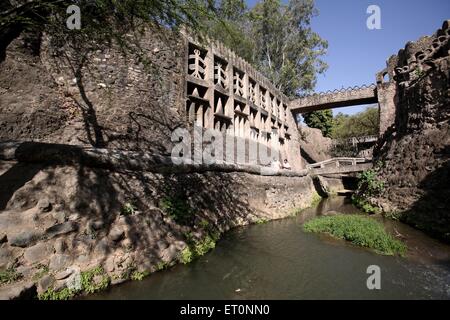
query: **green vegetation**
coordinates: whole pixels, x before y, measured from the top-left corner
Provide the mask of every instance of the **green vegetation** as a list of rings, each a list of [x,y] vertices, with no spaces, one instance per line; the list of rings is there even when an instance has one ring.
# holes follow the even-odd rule
[[[323,233],[329,234],[335,238],[347,240],[358,246],[370,248],[381,254],[388,255],[396,255],[394,254],[404,255],[406,251],[406,246],[401,242],[395,239],[385,231],[382,224],[370,218],[357,215],[336,215],[316,218],[304,224],[304,228],[306,232]]]
[[[81,272],[81,282],[82,290],[87,293],[94,293],[94,292],[106,289],[109,285],[110,279],[105,273],[105,272],[102,267],[99,266],[85,272]],[[102,278],[100,282],[97,282],[93,279],[97,276],[101,276]]]
[[[132,203],[128,202],[124,204],[121,210],[121,214],[125,216],[129,215],[133,215],[135,213],[136,209],[136,208]]]
[[[185,224],[190,223],[194,214],[194,210],[188,203],[186,198],[181,195],[177,196],[178,197],[173,197],[167,196],[161,200],[160,205],[161,209],[165,212],[178,223]]]
[[[130,279],[136,281],[140,281],[144,279],[146,277],[150,275],[150,272],[148,271],[139,271],[135,270],[137,271],[133,271],[130,277]]]
[[[105,289],[109,286],[110,280],[109,276],[105,272],[102,267],[99,266],[87,271],[81,272],[81,289],[79,290],[71,289],[66,287],[66,288],[56,291],[52,286],[46,291],[38,295],[38,300],[67,300],[72,298],[78,294],[83,293],[93,293]],[[102,280],[95,279],[98,275]]]
[[[208,27],[208,32],[211,37],[219,40],[258,69],[281,91],[289,97],[293,97],[309,92],[314,89],[317,74],[323,73],[328,66],[319,58],[325,54],[328,44],[316,33],[310,27],[311,20],[317,13],[313,0],[292,0],[288,1],[272,0],[259,1],[252,8],[248,8],[244,0],[222,0],[215,3],[218,20],[209,20],[203,24]]]
[[[255,223],[256,224],[264,224],[268,222],[269,220],[265,218],[260,218],[256,220]]]
[[[167,269],[169,266],[170,265],[166,262],[162,261],[160,262],[158,262],[155,267],[156,271],[159,271]]]
[[[42,265],[40,264],[36,267],[41,270],[35,273],[32,279],[34,280],[32,281],[36,281],[40,279],[49,272],[49,267],[46,265]]]
[[[53,36],[58,36],[60,41],[65,39],[74,45],[78,44],[84,41],[91,44],[98,43],[108,43],[114,40],[127,49],[132,39],[125,34],[133,31],[140,32],[145,25],[156,24],[167,28],[176,29],[184,25],[197,32],[203,34],[206,30],[205,21],[217,19],[214,6],[214,1],[192,0],[174,0],[170,1],[160,0],[124,0],[118,1],[102,0],[82,1],[62,0],[18,1],[6,0],[0,7],[2,14],[2,22],[0,26],[0,40],[1,44],[17,32],[23,30],[35,33],[46,32]],[[80,9],[82,24],[80,30],[69,30],[66,26],[66,21],[70,15],[66,13],[67,8],[75,3]]]
[[[15,268],[9,268],[0,272],[0,284],[6,284],[14,282],[22,278],[22,274],[18,273]]]
[[[67,288],[61,289],[63,290],[56,291],[52,288],[49,288],[48,290],[43,293],[38,295],[38,299],[41,300],[68,300],[72,298],[76,295],[76,292]]]
[[[378,196],[384,191],[385,187],[383,182],[377,178],[377,172],[382,164],[378,164],[374,169],[370,169],[363,172],[358,175],[358,188],[356,192],[352,197],[353,204],[365,212],[371,214],[375,214],[380,213],[380,210],[372,205],[369,201],[369,198]]]
[[[354,115],[348,115],[339,113],[335,116],[334,121],[332,133],[332,139],[343,139],[354,138],[369,136],[378,135],[379,131],[379,111],[377,106],[373,106],[368,108],[365,110]]]
[[[312,198],[311,203],[309,207],[312,208],[316,207],[322,200],[322,197],[316,192],[314,192],[312,196]]]
[[[333,125],[333,115],[332,110],[324,110],[320,111],[316,111],[308,113],[303,114],[304,122],[311,128],[315,128],[321,130],[324,137],[330,137],[332,133]]]
[[[183,264],[188,264],[196,258],[202,256],[215,247],[215,246],[220,234],[216,233],[211,235],[207,235],[204,239],[200,241],[196,241],[191,238],[187,238],[188,245],[181,253],[179,259]]]

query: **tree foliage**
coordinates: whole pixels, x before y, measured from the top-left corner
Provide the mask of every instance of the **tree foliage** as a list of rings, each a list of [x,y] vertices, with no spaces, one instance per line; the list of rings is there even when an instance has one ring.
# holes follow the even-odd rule
[[[333,126],[333,115],[332,110],[328,109],[326,110],[322,110],[303,114],[304,122],[311,128],[316,128],[322,131],[323,136],[327,137],[331,137]]]
[[[310,91],[314,88],[316,81],[316,75],[325,71],[326,65],[319,57],[326,53],[327,43],[317,33],[313,32],[310,26],[312,17],[317,14],[313,0],[290,0],[286,6],[279,0],[265,0],[258,3],[249,13],[251,25],[250,34],[255,42],[254,62],[257,67],[275,84],[277,88],[288,96],[297,96]]]
[[[126,40],[125,36],[128,32],[137,30],[149,23],[170,28],[178,28],[183,24],[200,33],[204,32],[204,21],[211,19],[216,19],[214,0],[88,0],[3,0],[0,6],[0,53],[5,50],[7,45],[19,34],[24,30],[36,33],[46,32],[65,41],[91,43],[100,42],[104,43],[115,40],[126,46]],[[66,20],[69,15],[65,12],[70,5],[77,5],[81,12],[81,30],[69,30],[66,26]]]
[[[263,0],[257,3],[253,8],[249,9],[243,0],[221,0],[216,3],[216,10],[220,19],[215,21],[210,20],[208,29],[211,36],[219,40],[253,65],[259,70],[281,91],[290,97],[299,96],[310,92],[315,86],[317,74],[325,71],[327,65],[319,58],[326,52],[327,44],[317,33],[313,32],[310,26],[312,17],[317,14],[313,0],[291,0],[286,3],[279,0]]]
[[[332,136],[335,139],[346,139],[356,137],[354,138],[376,135],[378,135],[379,131],[379,112],[378,107],[374,106],[368,108],[364,111],[351,116],[340,113],[335,116],[333,129]]]

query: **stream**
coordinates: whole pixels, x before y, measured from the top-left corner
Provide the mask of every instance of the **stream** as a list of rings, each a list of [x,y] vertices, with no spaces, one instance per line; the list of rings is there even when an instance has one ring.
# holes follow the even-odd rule
[[[141,281],[133,281],[112,287],[106,291],[85,297],[83,299],[450,299],[450,246],[430,238],[421,232],[401,223],[380,218],[388,231],[402,238],[408,246],[408,252],[406,258],[379,255],[367,249],[356,247],[347,242],[334,239],[326,235],[310,234],[303,231],[302,224],[307,220],[316,216],[339,213],[354,214],[359,212],[346,197],[336,197],[324,200],[315,208],[306,209],[296,217],[235,229],[223,235],[216,248],[204,256],[187,265],[177,265],[167,270],[155,273]],[[368,290],[366,283],[367,279],[370,275],[366,273],[367,267],[375,264],[381,268],[381,290]]]

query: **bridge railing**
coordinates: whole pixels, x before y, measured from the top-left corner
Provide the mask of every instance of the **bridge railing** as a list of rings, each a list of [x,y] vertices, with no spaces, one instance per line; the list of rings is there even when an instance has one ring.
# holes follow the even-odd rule
[[[338,168],[345,166],[355,166],[358,164],[369,163],[373,160],[366,158],[347,158],[341,157],[343,158],[334,158],[330,159],[320,162],[312,164],[309,164],[305,167],[309,170],[312,169],[330,167],[334,164],[335,167]]]
[[[336,145],[349,144],[355,145],[363,143],[372,143],[377,141],[378,140],[378,136],[365,136],[363,137],[356,137],[345,139],[334,139],[332,140],[332,144],[336,146]]]

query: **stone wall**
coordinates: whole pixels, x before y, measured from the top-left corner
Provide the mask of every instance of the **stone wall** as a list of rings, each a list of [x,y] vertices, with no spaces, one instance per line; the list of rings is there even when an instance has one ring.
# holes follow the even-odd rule
[[[447,20],[434,36],[421,38],[417,43],[411,42],[394,57],[389,60],[387,72],[395,75],[390,83],[381,85],[391,91],[390,96],[396,95],[391,106],[396,111],[385,133],[380,139],[374,151],[375,159],[382,161],[383,167],[380,172],[380,178],[386,182],[386,190],[377,203],[386,212],[397,213],[407,222],[436,236],[450,241],[450,222],[449,207],[450,192],[448,183],[450,176],[449,165],[450,155],[449,151],[450,139],[449,123],[450,117],[449,77],[450,63],[449,51],[450,47],[450,24]]]
[[[125,51],[117,45],[104,45],[94,48],[74,47],[72,43],[59,44],[47,36],[23,35],[12,42],[8,48],[5,59],[0,65],[0,140],[33,141],[82,145],[125,150],[140,150],[162,154],[170,154],[173,148],[172,133],[176,128],[187,128],[191,133],[194,125],[243,140],[246,146],[247,162],[251,162],[249,148],[249,143],[256,143],[259,148],[266,147],[271,151],[280,150],[280,159],[288,159],[292,167],[298,169],[302,168],[295,121],[287,108],[288,99],[273,86],[268,80],[228,49],[218,43],[201,43],[188,36],[161,28],[155,29],[150,28],[143,34],[129,34],[131,47]],[[200,72],[194,70],[196,66],[202,66]],[[30,41],[35,47],[30,50]]]
[[[287,159],[293,168],[302,169],[302,163],[299,154],[299,141],[295,121],[288,107],[290,100],[275,87],[272,83],[249,64],[223,45],[217,42],[203,43],[192,37],[186,36],[185,46],[186,54],[185,62],[186,76],[186,99],[185,116],[191,126],[195,125],[222,133],[224,141],[230,136],[244,141],[247,156],[245,161],[269,165],[256,155],[250,154],[249,145],[256,144],[255,149],[266,148],[273,152],[279,151],[279,160]]]
[[[180,113],[183,96],[183,45],[179,40],[179,36],[161,28],[160,30],[150,30],[136,38],[136,45],[125,55],[117,45],[99,47],[95,51],[73,48],[67,43],[61,46],[54,44],[51,38],[43,37],[35,55],[28,49],[27,38],[23,36],[15,40],[8,48],[5,60],[0,63],[0,140],[16,140],[52,142],[97,146],[130,150],[142,150],[166,153],[171,151],[171,131],[182,123]]]
[[[0,298],[6,298],[21,286],[37,288],[38,292],[44,292],[48,287],[63,288],[68,282],[71,274],[99,266],[103,267],[114,283],[119,283],[128,277],[127,271],[151,272],[180,261],[180,254],[192,240],[201,241],[210,233],[223,233],[233,227],[291,216],[299,209],[307,207],[312,201],[314,187],[310,177],[267,177],[242,173],[218,173],[158,174],[140,171],[120,173],[81,165],[60,166],[0,161],[0,184],[8,186],[10,193],[5,210],[0,213],[0,268],[13,267],[24,276],[19,282],[9,286],[0,287]],[[45,276],[37,277],[43,265],[48,266],[49,270]]]

